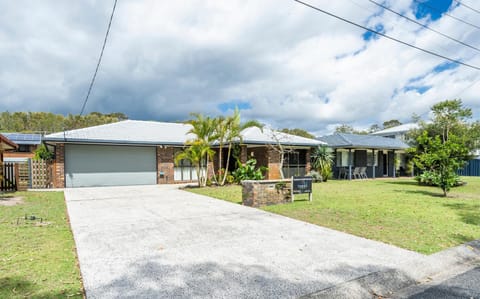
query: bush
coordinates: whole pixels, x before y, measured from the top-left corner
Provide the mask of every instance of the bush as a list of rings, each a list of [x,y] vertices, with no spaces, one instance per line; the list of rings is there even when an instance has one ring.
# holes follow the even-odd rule
[[[233,175],[229,174],[228,174],[226,178],[226,183],[229,184],[233,184],[235,181],[235,177]]]
[[[441,182],[439,174],[436,173],[431,171],[424,171],[423,173],[415,177],[415,179],[420,185],[429,186],[434,186],[439,187]],[[453,186],[459,186],[464,185],[459,176],[455,174],[450,179],[452,183]]]
[[[256,163],[258,162],[254,159],[250,159],[243,165],[239,165],[239,167],[235,170],[232,173],[235,182],[239,183],[243,180],[260,180],[264,179],[264,175],[265,171],[269,168],[263,167],[256,168]]]
[[[311,171],[306,175],[311,176],[312,176],[312,177],[315,183],[316,182],[321,182],[323,181],[322,177],[319,172],[313,170]]]

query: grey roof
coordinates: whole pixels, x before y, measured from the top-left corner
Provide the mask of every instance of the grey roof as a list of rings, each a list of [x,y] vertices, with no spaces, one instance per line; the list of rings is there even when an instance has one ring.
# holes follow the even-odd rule
[[[265,127],[261,130],[262,129],[256,127],[252,127],[244,130],[242,132],[243,143],[248,144],[278,144],[302,146],[310,146],[312,147],[324,144],[327,144],[322,141],[289,134],[274,130],[270,128]]]
[[[2,136],[3,135],[12,141],[19,145],[37,145],[41,144],[42,136],[41,134],[37,134],[19,133],[2,133]]]
[[[330,147],[337,148],[351,148],[380,149],[406,149],[410,147],[402,141],[397,139],[378,136],[366,135],[351,134],[341,133],[334,133],[336,134],[320,137],[319,139],[327,143]]]
[[[56,133],[51,134],[44,136],[44,141],[49,142],[97,143],[131,144],[158,145],[162,144],[169,145],[183,145],[189,139],[194,137],[188,133],[191,127],[189,124],[148,121],[125,120],[119,122]]]
[[[397,126],[389,128],[375,132],[371,133],[371,135],[385,136],[390,135],[402,134],[407,132],[411,130],[412,129],[416,129],[419,127],[417,123],[406,123],[408,124],[404,124]]]
[[[84,143],[102,143],[125,144],[158,145],[184,145],[186,141],[194,138],[194,135],[188,133],[192,126],[188,124],[148,121],[125,120],[120,122],[68,131],[55,133],[44,136],[44,141],[49,142]],[[267,128],[263,129],[263,133],[260,129],[254,127],[245,129],[242,133],[243,143],[248,144],[270,144],[278,142],[285,144],[301,146],[315,146],[324,143],[314,139],[305,138],[275,131]]]

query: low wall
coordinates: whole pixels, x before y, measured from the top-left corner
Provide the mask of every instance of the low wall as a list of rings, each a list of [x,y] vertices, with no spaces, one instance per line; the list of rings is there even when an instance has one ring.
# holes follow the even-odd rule
[[[242,181],[242,201],[243,205],[255,207],[291,202],[291,179],[285,179],[283,180],[250,180]]]

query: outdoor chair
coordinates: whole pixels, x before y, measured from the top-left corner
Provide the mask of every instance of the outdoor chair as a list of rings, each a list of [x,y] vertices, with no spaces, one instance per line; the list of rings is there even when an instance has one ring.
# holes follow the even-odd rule
[[[368,179],[367,172],[366,174],[367,167],[361,167],[360,172],[360,177],[363,179]]]
[[[361,168],[359,167],[355,167],[353,171],[352,175],[354,179],[360,179],[362,178],[360,172]]]

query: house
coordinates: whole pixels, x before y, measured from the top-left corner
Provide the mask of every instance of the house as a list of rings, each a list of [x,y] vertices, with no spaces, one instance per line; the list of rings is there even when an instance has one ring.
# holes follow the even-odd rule
[[[3,164],[4,160],[5,151],[9,151],[14,150],[18,148],[18,145],[8,138],[2,134],[0,134],[0,165]]]
[[[376,136],[380,136],[384,137],[397,139],[402,141],[408,143],[407,137],[407,133],[411,130],[420,128],[418,127],[420,126],[416,123],[406,123],[408,124],[404,124],[385,129],[371,133],[370,135]]]
[[[18,145],[17,149],[4,154],[4,158],[5,162],[14,162],[12,163],[26,162],[30,159],[34,157],[34,153],[35,151],[41,143],[42,135],[40,134],[13,133],[1,133],[6,137]]]
[[[328,146],[334,149],[335,158],[334,173],[334,177],[352,179],[355,167],[366,167],[366,174],[368,178],[385,177],[394,177],[398,176],[397,169],[406,170],[406,164],[404,152],[409,147],[406,143],[399,139],[368,135],[364,135],[340,133],[336,133],[331,135],[320,137],[319,140],[326,142]]]
[[[13,142],[6,137],[4,135],[0,134],[0,190],[4,190],[4,168],[3,164],[4,158],[4,152],[7,151],[14,150],[19,146]]]
[[[197,180],[195,169],[186,159],[175,166],[174,161],[176,154],[184,149],[186,141],[195,137],[187,132],[192,128],[189,124],[146,121],[125,120],[120,122],[45,135],[43,141],[55,154],[53,187],[113,186],[122,185],[158,184],[191,182]],[[240,145],[240,159],[243,164],[250,157],[254,157],[257,161],[257,166],[265,166],[269,168],[267,175],[268,179],[280,178],[280,155],[275,148],[279,143],[290,149],[286,159],[290,158],[284,165],[284,169],[290,172],[292,168],[301,174],[308,172],[310,168],[310,148],[324,143],[320,141],[287,134],[268,129],[248,128],[242,132],[242,141]],[[218,165],[218,154],[213,162],[216,169],[225,167],[225,158],[222,165]],[[225,156],[227,151],[222,151]]]

